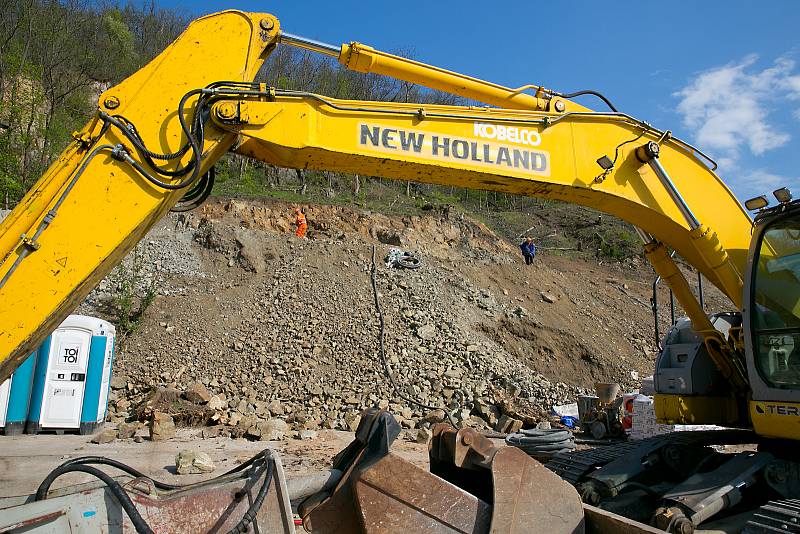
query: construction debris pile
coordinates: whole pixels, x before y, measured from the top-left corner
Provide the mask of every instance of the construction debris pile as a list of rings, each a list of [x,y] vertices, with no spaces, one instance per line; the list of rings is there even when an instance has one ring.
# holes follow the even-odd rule
[[[598,378],[626,383],[652,366],[652,356],[643,349],[650,321],[635,302],[612,287],[600,286],[609,295],[592,297],[596,283],[576,300],[557,282],[566,275],[543,265],[523,271],[529,279],[521,279],[515,252],[478,223],[439,216],[393,220],[381,215],[346,213],[343,208],[315,208],[309,212],[309,241],[300,241],[280,230],[288,206],[213,202],[201,216],[190,219],[166,218],[145,241],[139,253],[145,267],[133,283],[148,286],[159,280],[159,295],[145,313],[141,327],[129,335],[117,359],[109,409],[111,421],[148,421],[165,413],[178,425],[208,426],[206,434],[274,440],[324,428],[355,430],[361,410],[375,406],[387,408],[413,433],[445,419],[445,409],[458,421],[477,428],[511,432],[546,419],[551,406],[572,401]],[[386,321],[386,343],[388,362],[405,395],[440,411],[406,404],[393,390],[378,361],[378,326],[369,286],[370,244],[378,242],[384,257],[392,245],[418,250],[426,259],[422,269],[391,269],[379,264],[378,287]],[[109,310],[119,283],[112,275],[89,298],[80,311],[100,315]],[[641,323],[616,324],[617,303],[635,307]],[[604,329],[602,344],[579,339],[588,332],[581,316]],[[540,359],[547,360],[546,375],[536,369]],[[499,277],[511,278],[516,287],[500,282]],[[586,377],[570,371],[586,368]],[[580,301],[592,303],[583,311]]]
[[[344,297],[335,284],[321,284],[301,294],[295,286],[277,282],[252,295],[258,310],[246,324],[246,334],[229,340],[230,357],[203,359],[204,343],[173,332],[189,346],[189,361],[181,354],[163,354],[158,362],[162,369],[170,358],[176,373],[162,372],[156,377],[148,374],[152,360],[147,355],[142,362],[123,356],[114,384],[117,400],[115,408],[130,415],[129,404],[118,399],[149,391],[149,386],[126,379],[145,375],[166,387],[178,388],[187,402],[205,407],[208,423],[228,426],[230,434],[255,436],[253,427],[272,418],[282,418],[296,430],[326,428],[354,430],[358,423],[358,413],[371,406],[388,407],[406,428],[443,421],[444,413],[407,405],[394,394],[377,360],[377,326],[365,284],[358,303]],[[455,316],[441,301],[436,282],[418,272],[384,270],[379,277],[379,286],[390,327],[387,338],[389,362],[407,396],[427,405],[441,406],[454,414],[457,420],[474,426],[508,431],[514,419],[530,423],[541,419],[547,414],[541,408],[573,397],[577,390],[562,383],[551,383],[495,347],[489,346],[460,329]],[[275,272],[277,280],[288,280],[293,272],[306,273],[297,255]],[[507,313],[516,320],[525,320],[510,310],[497,309],[497,313]],[[365,261],[358,260],[360,268],[366,268]],[[505,401],[503,425],[499,426]],[[338,310],[346,317],[336,317]]]

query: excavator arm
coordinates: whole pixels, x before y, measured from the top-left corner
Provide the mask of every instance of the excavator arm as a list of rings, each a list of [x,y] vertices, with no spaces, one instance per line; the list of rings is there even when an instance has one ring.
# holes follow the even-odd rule
[[[654,171],[637,156],[637,149],[650,142],[658,145],[660,165],[670,170],[674,186],[698,221],[707,221],[717,227],[717,246],[726,249],[734,271],[745,264],[751,220],[721,180],[683,144],[633,118],[616,113],[567,113],[522,111],[483,107],[465,107],[345,101],[279,89],[265,89],[261,96],[216,103],[211,117],[219,127],[230,129],[241,136],[233,151],[279,166],[340,171],[562,200],[594,208],[628,221],[678,251],[738,306],[741,298],[741,286],[730,271],[715,269],[714,254],[697,243],[708,230],[691,230],[680,208]],[[596,161],[604,156],[618,160],[607,173]]]
[[[742,278],[752,221],[700,152],[686,143],[618,111],[593,112],[548,89],[536,86],[511,89],[387,54],[356,43],[336,48],[282,33],[277,19],[271,15],[227,11],[197,19],[177,40],[147,66],[100,96],[98,113],[0,226],[0,380],[4,379],[60,323],[169,209],[201,203],[211,190],[206,173],[228,149],[278,166],[331,170],[557,199],[595,208],[637,225],[656,270],[667,280],[707,341],[720,341],[664,247],[674,248],[739,306]],[[499,107],[426,105],[348,101],[252,83],[267,57],[281,42],[334,56],[349,69],[391,76]],[[722,347],[714,359],[733,384],[743,388],[742,374]]]

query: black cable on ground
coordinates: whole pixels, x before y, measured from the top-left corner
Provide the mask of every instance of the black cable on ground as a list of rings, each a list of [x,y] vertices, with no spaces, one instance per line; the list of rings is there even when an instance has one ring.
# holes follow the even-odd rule
[[[508,445],[519,448],[531,456],[539,460],[548,460],[555,454],[576,449],[573,435],[570,431],[561,429],[525,429],[507,436],[505,440]]]
[[[379,353],[385,375],[390,382],[396,395],[407,402],[428,410],[443,410],[450,424],[457,428],[456,423],[447,409],[427,405],[411,398],[403,394],[392,373],[387,360],[385,352],[385,319],[379,302],[376,276],[377,272],[376,251],[375,245],[372,245],[371,283],[373,291],[374,303],[379,319]]]
[[[35,497],[35,501],[40,501],[45,498],[50,486],[55,479],[64,474],[70,472],[81,472],[89,474],[101,480],[109,489],[130,519],[138,534],[153,534],[152,530],[142,517],[132,501],[120,484],[109,475],[98,469],[87,465],[74,464],[72,465],[63,465],[58,467],[49,474],[38,488]]]
[[[157,489],[174,490],[186,489],[199,484],[208,484],[209,480],[187,485],[174,485],[155,480],[127,465],[109,458],[98,456],[87,456],[68,460],[49,473],[37,490],[34,501],[45,500],[53,482],[62,475],[71,472],[82,472],[94,476],[107,485],[130,519],[138,534],[152,534],[152,530],[143,518],[121,485],[109,475],[88,464],[109,465],[137,478],[144,478],[152,482]],[[238,523],[227,534],[241,534],[248,531],[249,525],[253,522],[267,495],[274,475],[274,463],[266,455],[265,450],[245,462],[216,477],[212,481],[241,471],[252,466],[253,472],[248,478],[244,488],[237,493],[237,499],[250,491],[257,480],[264,474],[264,481],[255,498]]]
[[[406,269],[419,269],[422,265],[422,261],[419,257],[412,253],[408,252],[404,252],[396,261],[397,265]]]

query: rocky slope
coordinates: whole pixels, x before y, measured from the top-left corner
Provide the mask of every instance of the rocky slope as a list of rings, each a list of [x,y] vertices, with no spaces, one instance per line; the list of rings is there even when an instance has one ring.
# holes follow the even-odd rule
[[[553,405],[567,402],[597,381],[617,381],[630,388],[652,372],[652,321],[648,302],[650,273],[635,259],[625,264],[601,265],[541,254],[530,268],[521,263],[512,244],[502,241],[482,225],[451,211],[404,219],[332,206],[309,207],[309,241],[292,236],[290,206],[278,202],[215,200],[194,214],[164,218],[140,246],[135,259],[143,268],[131,281],[143,288],[158,280],[159,294],[116,359],[112,412],[117,420],[148,415],[141,407],[154,387],[178,390],[200,390],[190,410],[176,401],[162,409],[173,412],[186,423],[214,424],[223,431],[240,436],[262,421],[280,419],[295,429],[353,428],[362,409],[373,406],[388,407],[407,428],[427,427],[445,415],[431,409],[442,407],[459,420],[478,427],[507,428],[511,417],[530,425],[545,417]],[[386,356],[402,394],[428,406],[423,408],[404,401],[385,376],[378,352],[379,329],[370,280],[372,246],[377,247],[377,285],[386,323]],[[104,280],[79,311],[113,318],[120,275]],[[382,261],[392,247],[418,251],[425,264],[418,271],[389,268]]]

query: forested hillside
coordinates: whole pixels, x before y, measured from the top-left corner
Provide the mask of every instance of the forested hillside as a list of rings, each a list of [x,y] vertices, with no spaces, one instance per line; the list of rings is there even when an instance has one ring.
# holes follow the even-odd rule
[[[185,26],[187,19],[176,12],[159,8],[152,1],[138,6],[130,4],[123,7],[79,0],[55,1],[31,0],[0,0],[0,124],[0,198],[3,204],[13,204],[39,177],[53,158],[63,150],[71,133],[85,124],[96,104],[97,94],[137,70],[164,48]]]
[[[71,133],[84,125],[96,106],[97,95],[147,63],[181,32],[191,17],[183,12],[160,8],[154,0],[122,4],[81,0],[0,0],[0,207],[12,208],[68,143]],[[628,226],[609,218],[601,219],[593,211],[553,201],[522,198],[496,193],[391,181],[372,177],[279,169],[231,154],[218,164],[216,195],[257,197],[266,196],[297,202],[316,202],[351,205],[398,214],[453,207],[467,211],[488,223],[505,238],[512,239],[527,231],[552,252],[597,255],[619,259],[638,253],[639,249]],[[302,89],[339,98],[409,102],[462,103],[455,97],[388,78],[345,71],[328,58],[280,46],[258,77],[269,84],[288,89]],[[413,57],[413,51],[401,50],[393,52]]]

